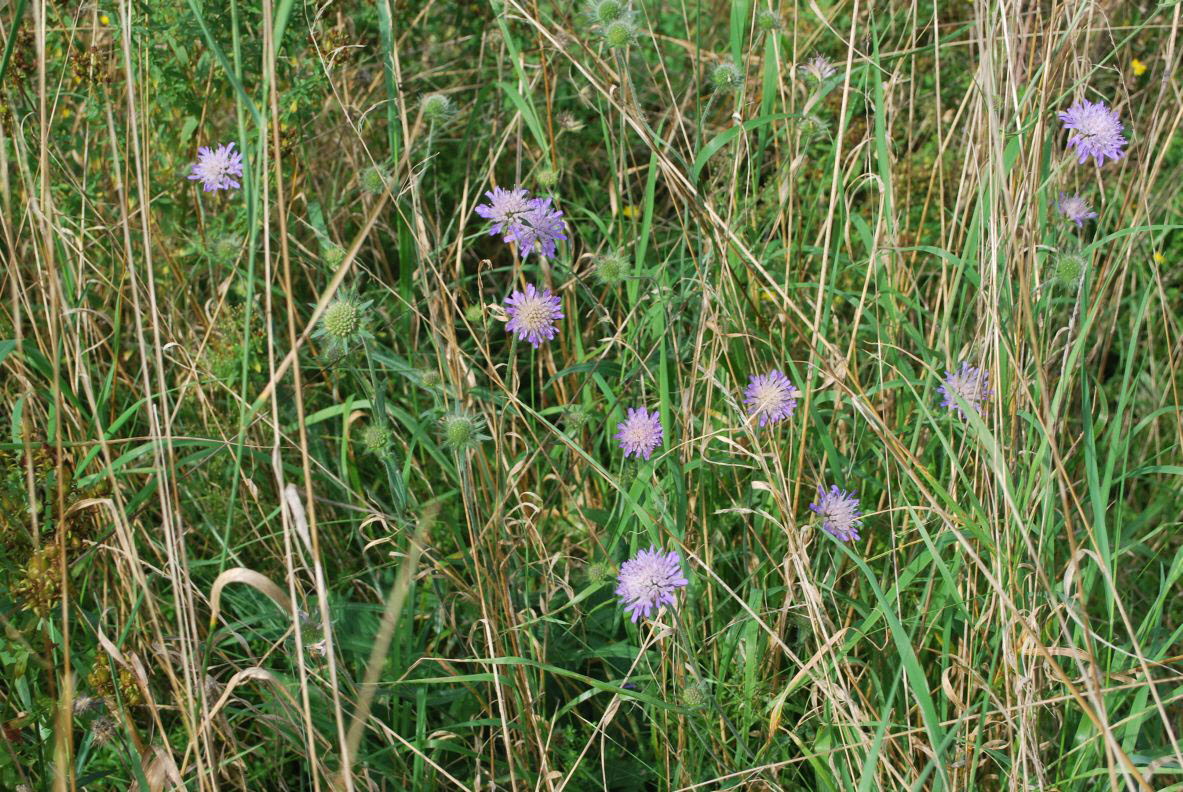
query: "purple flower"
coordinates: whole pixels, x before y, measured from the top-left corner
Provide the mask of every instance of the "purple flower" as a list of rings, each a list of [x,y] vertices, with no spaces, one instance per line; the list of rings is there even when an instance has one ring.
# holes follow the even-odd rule
[[[946,379],[938,391],[945,397],[940,406],[955,410],[964,418],[966,414],[957,400],[958,396],[972,407],[977,413],[981,414],[983,405],[993,394],[989,382],[989,370],[970,366],[968,362],[962,362],[959,370],[955,372],[946,371]]]
[[[1064,112],[1058,114],[1059,119],[1064,123],[1064,128],[1073,131],[1068,141],[1068,148],[1075,148],[1078,155],[1078,163],[1082,164],[1090,157],[1094,158],[1098,166],[1102,165],[1106,157],[1116,160],[1124,155],[1122,149],[1128,142],[1122,134],[1123,128],[1116,112],[1108,107],[1103,101],[1095,103],[1083,99],[1075,102]]]
[[[1070,196],[1061,191],[1057,204],[1058,211],[1081,228],[1085,220],[1096,218],[1097,214],[1079,194],[1074,194]]]
[[[618,424],[618,433],[614,436],[619,439],[621,448],[625,451],[625,457],[632,455],[643,456],[646,460],[650,459],[652,453],[663,441],[663,430],[658,412],[649,413],[646,407],[627,409],[627,419]]]
[[[811,503],[809,508],[822,518],[822,528],[841,541],[860,540],[858,529],[861,524],[861,513],[858,508],[859,500],[854,497],[854,491],[847,492],[834,485],[828,492],[819,484],[817,503]]]
[[[616,591],[624,608],[631,613],[631,620],[635,623],[643,616],[648,618],[663,605],[676,606],[675,589],[687,586],[689,581],[682,575],[679,555],[676,551],[663,552],[652,546],[647,550],[638,551],[635,557],[623,563],[620,569]]]
[[[763,427],[791,417],[797,405],[797,400],[801,393],[780,370],[774,369],[765,375],[751,375],[749,384],[744,392],[744,403],[748,405],[750,415],[759,417],[759,426]]]
[[[504,233],[504,241],[508,243],[513,237],[520,218],[527,212],[530,202],[527,189],[516,187],[511,191],[496,186],[492,191],[486,192],[490,205],[477,205],[474,210],[477,214],[493,223],[490,229],[490,235]]]
[[[836,68],[824,55],[816,54],[810,59],[797,67],[801,74],[819,83],[838,73]]]
[[[198,162],[192,165],[188,179],[201,182],[206,192],[236,188],[242,186],[235,179],[241,179],[243,173],[242,156],[240,152],[234,151],[235,142],[231,142],[214,149],[207,147],[199,148]]]
[[[535,198],[530,201],[527,209],[518,222],[511,227],[512,234],[518,245],[519,252],[523,260],[535,249],[544,258],[554,257],[556,253],[556,241],[568,239],[564,233],[565,225],[562,219],[563,211],[551,209],[551,198]]]
[[[524,293],[516,290],[505,300],[506,309],[510,318],[506,326],[507,332],[516,333],[519,340],[528,341],[536,350],[542,342],[552,340],[557,334],[556,320],[564,318],[561,308],[561,300],[547,289],[539,292],[533,284],[527,284]]]

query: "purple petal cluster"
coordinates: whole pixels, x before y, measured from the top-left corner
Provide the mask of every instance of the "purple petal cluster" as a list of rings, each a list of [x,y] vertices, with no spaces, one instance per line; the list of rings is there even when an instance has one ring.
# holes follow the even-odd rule
[[[193,164],[188,179],[201,182],[205,192],[238,188],[242,185],[235,179],[241,179],[243,173],[242,154],[234,149],[236,143],[230,142],[214,149],[207,147],[200,147],[197,163]]]
[[[983,405],[993,394],[990,384],[990,376],[988,370],[972,366],[963,361],[959,369],[955,372],[946,371],[946,378],[943,385],[938,390],[944,397],[941,406],[957,411],[965,419],[965,413],[957,398],[958,396],[980,415]]]
[[[748,407],[749,415],[758,416],[760,427],[789,418],[795,410],[800,392],[780,370],[774,369],[767,374],[750,376],[750,382],[744,392],[744,402]]]
[[[1057,203],[1057,210],[1070,221],[1074,222],[1078,227],[1082,227],[1085,220],[1097,218],[1097,212],[1093,211],[1083,197],[1078,194],[1068,195],[1061,191]]]
[[[858,530],[861,524],[861,513],[858,508],[859,502],[853,491],[847,492],[833,484],[828,492],[819,484],[817,501],[808,507],[822,518],[822,528],[841,541],[851,541],[861,539]]]
[[[1128,143],[1122,134],[1123,126],[1118,119],[1118,114],[1102,101],[1094,103],[1086,99],[1075,101],[1065,112],[1057,114],[1066,129],[1072,132],[1068,140],[1068,147],[1075,149],[1079,164],[1084,164],[1091,156],[1099,167],[1107,159],[1117,160],[1124,155],[1123,147]]]
[[[652,546],[647,550],[641,550],[632,558],[621,565],[616,593],[620,597],[622,606],[631,613],[631,619],[635,624],[642,616],[648,618],[663,605],[676,606],[675,589],[689,585],[682,573],[679,554],[675,551],[663,552]]]
[[[620,442],[620,447],[624,450],[626,458],[632,455],[642,456],[646,460],[650,459],[652,452],[663,442],[663,430],[658,412],[650,412],[644,407],[627,409],[627,418],[618,424],[618,432],[615,436]]]
[[[532,284],[527,284],[524,292],[515,290],[505,301],[506,311],[510,318],[506,326],[507,332],[516,333],[518,339],[529,342],[536,350],[543,341],[553,340],[558,331],[556,321],[565,317],[561,309],[561,299],[546,289],[540,291]]]
[[[557,250],[557,241],[566,240],[563,212],[552,207],[552,198],[530,197],[527,189],[516,187],[510,191],[496,186],[492,191],[485,192],[490,204],[479,204],[474,211],[480,216],[492,222],[490,235],[501,234],[506,244],[516,244],[523,260],[533,251],[545,258],[555,257]]]

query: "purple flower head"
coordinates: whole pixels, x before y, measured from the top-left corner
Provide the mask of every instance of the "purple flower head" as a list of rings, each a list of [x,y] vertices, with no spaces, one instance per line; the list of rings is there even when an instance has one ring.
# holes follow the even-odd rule
[[[652,546],[647,550],[639,550],[635,557],[621,564],[616,592],[621,599],[621,603],[626,610],[631,612],[631,620],[635,623],[643,616],[648,618],[663,605],[676,606],[675,589],[688,586],[688,581],[682,574],[679,554],[675,551],[663,552]]]
[[[1078,227],[1082,227],[1085,220],[1096,218],[1098,213],[1093,211],[1083,197],[1078,194],[1068,195],[1061,191],[1057,203],[1057,210],[1069,220],[1075,223]]]
[[[989,385],[990,376],[988,370],[970,366],[968,362],[963,362],[956,372],[946,371],[946,378],[943,385],[938,390],[944,397],[940,406],[955,410],[964,418],[965,414],[956,397],[959,396],[975,410],[978,414],[982,414],[982,406],[994,394]]]
[[[820,54],[816,54],[810,59],[797,67],[799,72],[806,77],[820,83],[837,73],[836,67],[824,56]]]
[[[744,403],[748,405],[748,410],[750,415],[759,417],[759,425],[762,427],[791,417],[797,405],[797,400],[801,393],[780,370],[775,369],[764,375],[751,375],[749,384],[744,392]]]
[[[561,308],[561,299],[546,289],[539,292],[533,284],[527,284],[524,293],[516,290],[505,300],[506,309],[510,318],[506,326],[507,332],[516,333],[519,340],[528,341],[536,350],[542,342],[552,340],[557,334],[556,320],[564,318]]]
[[[492,221],[490,235],[504,233],[504,241],[510,242],[520,218],[527,212],[530,202],[527,189],[516,187],[511,191],[495,186],[492,191],[485,192],[491,204],[476,206],[474,211],[483,218]]]
[[[644,407],[627,409],[627,418],[618,424],[618,433],[614,436],[619,439],[621,448],[625,451],[625,457],[632,455],[643,456],[646,460],[650,459],[652,453],[663,441],[663,430],[658,412],[650,412]]]
[[[231,142],[214,149],[207,147],[200,147],[197,163],[193,164],[188,179],[201,182],[206,192],[239,188],[243,172],[242,154],[234,150],[235,142]]]
[[[809,508],[822,518],[822,528],[841,541],[849,541],[861,539],[858,530],[861,524],[861,513],[858,508],[859,501],[853,491],[847,492],[833,484],[828,492],[819,484],[817,503],[811,503]]]
[[[512,234],[518,245],[519,252],[523,260],[535,249],[544,258],[554,257],[556,253],[556,241],[568,239],[564,234],[565,224],[562,219],[563,211],[551,209],[551,198],[535,198],[530,200],[527,209],[518,222],[511,227]]]
[[[1118,119],[1118,114],[1103,102],[1093,103],[1086,99],[1082,99],[1075,102],[1064,112],[1058,114],[1059,119],[1064,123],[1064,128],[1073,131],[1068,140],[1068,147],[1076,149],[1079,164],[1084,164],[1089,157],[1093,157],[1098,166],[1102,165],[1106,158],[1116,160],[1124,155],[1122,149],[1128,142],[1122,134],[1123,126]]]

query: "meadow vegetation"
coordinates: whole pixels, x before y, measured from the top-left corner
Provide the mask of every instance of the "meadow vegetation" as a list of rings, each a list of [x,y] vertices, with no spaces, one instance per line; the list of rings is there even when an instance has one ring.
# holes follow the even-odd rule
[[[582,4],[549,0],[9,0],[0,18],[0,790],[1024,790],[1183,790],[1183,434],[1182,5],[1168,0],[591,0]]]

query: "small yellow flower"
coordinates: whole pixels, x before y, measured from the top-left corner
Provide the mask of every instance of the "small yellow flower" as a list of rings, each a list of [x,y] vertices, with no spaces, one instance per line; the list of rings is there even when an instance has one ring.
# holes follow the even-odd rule
[[[102,14],[99,18],[100,25],[107,26],[110,24],[110,19],[108,15]]]
[[[1134,77],[1141,77],[1147,70],[1147,65],[1142,61],[1140,59],[1134,58],[1131,63],[1131,67]]]
[[[632,205],[626,205],[622,208],[621,212],[624,217],[631,219],[639,216],[640,212],[639,207]]]
[[[71,109],[69,107],[65,107],[61,109],[59,114],[61,118],[65,119],[70,117],[72,113]]]
[[[1165,263],[1166,259],[1162,252],[1156,250],[1153,254],[1153,260],[1155,264],[1161,265]]]

